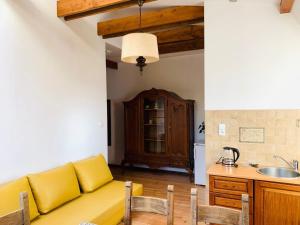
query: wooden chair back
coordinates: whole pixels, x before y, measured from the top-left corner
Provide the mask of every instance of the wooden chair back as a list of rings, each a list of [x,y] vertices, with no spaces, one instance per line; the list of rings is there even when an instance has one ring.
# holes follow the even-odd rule
[[[131,225],[132,221],[131,211],[132,212],[148,212],[162,215],[167,216],[167,225],[173,225],[174,221],[174,196],[173,198],[174,187],[173,185],[169,185],[167,189],[167,199],[156,198],[152,197],[140,196],[132,196],[132,182],[128,181],[125,184],[126,193],[125,200],[125,211],[124,224],[127,225]]]
[[[24,192],[25,193],[20,193],[20,209],[7,215],[0,217],[0,225],[30,225],[29,207],[28,194]]]
[[[249,196],[245,194],[242,195],[242,210],[237,210],[223,207],[215,206],[198,206],[197,202],[198,196],[197,189],[192,187],[191,194],[191,225],[196,225],[200,222],[204,222],[209,224],[230,225],[249,225]]]

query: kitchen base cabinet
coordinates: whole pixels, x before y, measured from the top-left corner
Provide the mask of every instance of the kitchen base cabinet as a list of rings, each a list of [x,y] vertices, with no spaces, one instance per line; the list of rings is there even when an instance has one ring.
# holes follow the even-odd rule
[[[214,205],[219,206],[232,208],[242,210],[242,202],[241,200],[242,194],[249,194],[249,225],[253,225],[253,219],[254,221],[253,214],[253,180],[243,179],[237,178],[233,178],[218,176],[210,176],[209,182],[209,186],[210,194],[209,199],[210,205]]]
[[[255,225],[300,225],[300,186],[269,182],[259,181],[255,181]]]
[[[242,194],[249,194],[249,209],[250,225],[300,225],[300,185],[287,184],[255,180],[210,175],[209,180],[209,189],[210,193],[209,198],[210,205],[214,205],[238,209],[242,209],[241,198]]]

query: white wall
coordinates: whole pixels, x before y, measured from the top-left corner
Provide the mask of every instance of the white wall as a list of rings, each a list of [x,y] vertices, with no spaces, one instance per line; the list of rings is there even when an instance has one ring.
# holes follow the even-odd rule
[[[0,182],[12,179],[30,172],[34,172],[50,168],[72,160],[80,159],[101,152],[106,156],[107,152],[106,103],[106,79],[104,43],[96,34],[96,21],[83,19],[67,23],[56,17],[56,0],[20,0],[16,1],[2,0],[0,4],[0,130]]]
[[[296,0],[293,13],[287,14],[279,14],[279,0],[239,0],[235,3],[227,0],[207,0],[205,3],[205,32],[206,38],[205,49],[205,110],[220,109],[290,109],[300,108],[300,99],[299,82],[300,68],[299,64],[300,54],[300,0]]]
[[[143,90],[142,79],[137,70],[134,66],[122,63],[119,63],[119,70],[107,69],[107,98],[111,100],[111,145],[108,149],[108,159],[109,163],[114,164],[121,164],[124,154],[124,111],[123,102],[132,98],[138,93]]]
[[[300,12],[299,14],[300,10],[300,1],[298,0],[296,0],[294,3],[294,5],[292,11],[293,16],[295,16],[297,21],[298,21],[299,24],[300,22]]]
[[[186,99],[191,99],[195,100],[195,136],[196,140],[203,140],[205,136],[198,134],[198,125],[204,120],[204,52],[199,53],[199,54],[167,58],[163,58],[157,63],[151,64],[146,67],[142,77],[140,75],[139,70],[134,65],[119,63],[119,71],[108,70],[107,77],[108,98],[112,100],[112,145],[109,149],[109,162],[115,164],[121,163],[124,153],[124,132],[123,128],[124,124],[123,117],[123,101],[129,100],[136,96],[141,91],[153,88],[163,89],[171,91]]]

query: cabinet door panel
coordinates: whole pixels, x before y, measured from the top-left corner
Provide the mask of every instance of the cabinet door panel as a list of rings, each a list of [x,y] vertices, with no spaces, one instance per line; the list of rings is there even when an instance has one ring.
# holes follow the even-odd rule
[[[125,108],[125,144],[126,154],[138,154],[140,151],[140,103],[139,98],[138,98],[133,101],[126,103]]]
[[[255,205],[255,219],[256,225],[300,225],[300,188],[299,186],[279,184],[279,183],[260,182],[258,181],[255,186],[255,192],[256,196]]]
[[[188,130],[187,111],[187,107],[185,103],[178,101],[175,99],[169,98],[168,101],[168,122],[169,126],[168,133],[168,149],[169,153],[172,157],[176,158],[178,157],[183,159],[187,159],[188,155],[188,136],[187,132]]]
[[[165,155],[166,151],[166,130],[165,126],[166,116],[165,110],[166,106],[166,99],[163,95],[145,94],[142,97],[142,107],[143,111],[141,121],[143,121],[141,134],[142,136],[142,148],[145,154],[155,155],[159,154],[160,155]]]

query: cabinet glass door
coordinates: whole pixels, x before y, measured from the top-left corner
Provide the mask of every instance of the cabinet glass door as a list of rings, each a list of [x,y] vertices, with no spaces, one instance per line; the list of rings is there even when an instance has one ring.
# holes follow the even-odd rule
[[[152,97],[145,97],[144,100],[144,151],[147,153],[158,154],[162,154],[166,152],[165,129],[165,97],[150,98]]]

